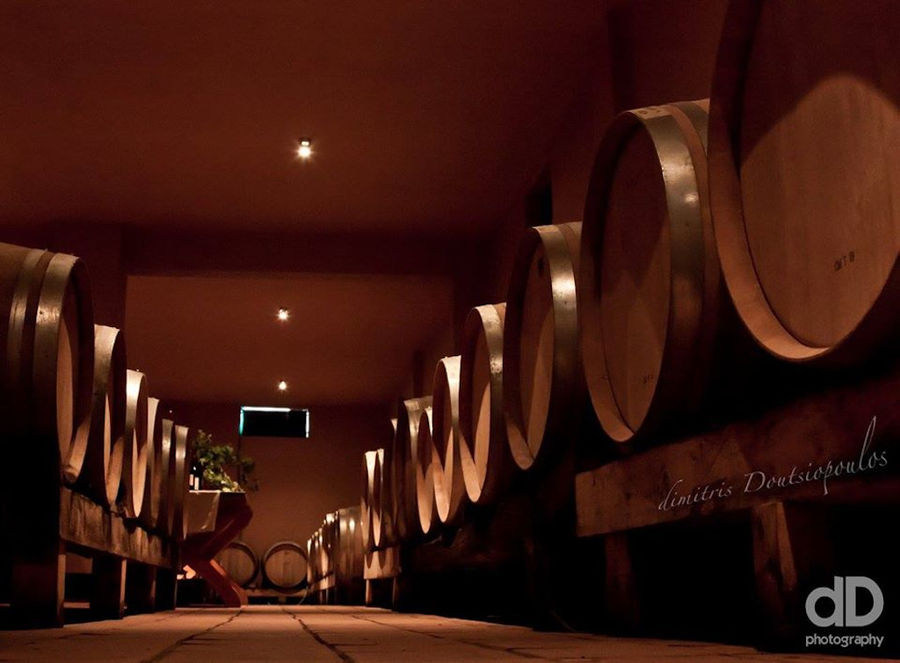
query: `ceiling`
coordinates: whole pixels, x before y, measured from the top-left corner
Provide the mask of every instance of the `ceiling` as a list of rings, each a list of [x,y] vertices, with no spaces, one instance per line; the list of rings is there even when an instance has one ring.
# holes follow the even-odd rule
[[[274,278],[184,277],[133,276],[128,279],[127,348],[130,366],[147,373],[151,392],[176,400],[200,400],[257,405],[301,405],[341,402],[388,402],[401,394],[413,351],[442,328],[451,324],[452,282],[441,277],[332,275],[297,275]],[[281,306],[291,311],[289,320],[281,323],[275,315]],[[288,390],[280,393],[275,386],[280,379],[288,382]]]
[[[603,0],[515,0],[451,3],[408,0],[307,2],[226,0],[86,1],[5,0],[0,7],[0,224],[12,227],[54,224],[82,237],[82,248],[56,247],[81,254],[93,235],[115,227],[125,237],[121,265],[128,275],[126,331],[130,365],[146,371],[156,395],[179,400],[278,403],[383,402],[397,397],[411,366],[412,354],[453,323],[454,279],[487,236],[540,175],[568,110],[587,86],[600,33],[606,29]],[[293,152],[301,135],[313,139],[314,157],[301,162]],[[105,259],[85,258],[93,273],[107,279]],[[280,305],[293,310],[291,322],[279,326],[273,316]],[[291,385],[286,395],[274,390],[282,377]],[[114,287],[95,287],[95,296],[118,290]]]
[[[0,4],[0,124],[3,128],[0,174],[3,196],[0,220],[75,219],[152,226],[356,232],[478,233],[503,213],[539,172],[562,117],[585,78],[601,12],[599,0],[567,0],[564,6],[543,0],[513,0],[471,3],[434,3],[411,0],[303,2],[299,1],[85,1],[7,0]],[[300,162],[293,154],[300,136],[311,136],[315,152],[311,162]]]

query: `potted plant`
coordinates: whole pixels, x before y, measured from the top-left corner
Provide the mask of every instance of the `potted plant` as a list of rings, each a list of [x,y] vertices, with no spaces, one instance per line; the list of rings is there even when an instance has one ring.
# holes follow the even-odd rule
[[[192,487],[196,489],[219,490],[226,492],[254,491],[258,489],[258,482],[254,475],[255,464],[252,458],[242,456],[229,444],[218,445],[214,443],[210,434],[202,430],[198,430],[192,445]]]

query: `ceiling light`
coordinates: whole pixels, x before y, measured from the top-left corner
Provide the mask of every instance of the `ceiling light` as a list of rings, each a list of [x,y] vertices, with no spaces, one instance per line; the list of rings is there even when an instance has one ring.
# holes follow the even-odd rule
[[[301,138],[298,142],[297,152],[297,156],[302,159],[306,159],[310,158],[312,154],[311,139],[307,138]]]
[[[283,321],[287,321],[290,316],[289,310],[286,308],[279,308],[277,314],[278,320]]]
[[[286,391],[288,387],[286,380],[282,380],[278,383],[277,387],[279,391]]]

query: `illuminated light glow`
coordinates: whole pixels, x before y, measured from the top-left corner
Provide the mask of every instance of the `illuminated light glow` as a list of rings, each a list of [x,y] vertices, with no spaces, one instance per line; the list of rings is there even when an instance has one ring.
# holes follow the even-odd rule
[[[279,308],[277,314],[278,320],[283,321],[287,321],[290,316],[290,311],[286,308]]]
[[[277,385],[278,390],[281,391],[286,391],[288,387],[288,385],[286,381],[285,380],[281,380]]]
[[[297,156],[302,159],[307,159],[311,157],[312,153],[311,140],[307,138],[301,138],[298,143],[297,152]]]

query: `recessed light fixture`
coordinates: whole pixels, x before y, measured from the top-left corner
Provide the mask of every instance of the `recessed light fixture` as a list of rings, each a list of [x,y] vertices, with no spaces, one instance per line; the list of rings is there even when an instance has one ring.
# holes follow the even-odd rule
[[[297,152],[297,156],[302,159],[308,159],[311,157],[312,153],[311,139],[307,138],[300,138],[298,142]]]
[[[277,389],[282,392],[287,390],[288,386],[287,382],[284,380],[280,380],[277,385]]]
[[[288,320],[290,316],[290,313],[288,309],[283,307],[278,309],[277,316],[278,320],[283,322]]]

